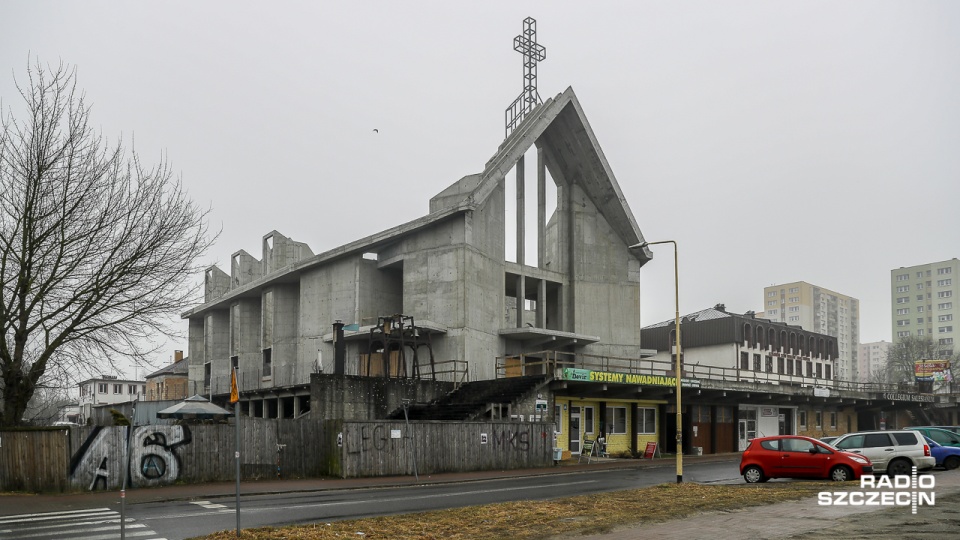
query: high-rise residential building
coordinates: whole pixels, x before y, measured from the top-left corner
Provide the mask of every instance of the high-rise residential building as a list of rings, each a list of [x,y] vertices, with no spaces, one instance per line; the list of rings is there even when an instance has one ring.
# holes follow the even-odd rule
[[[950,356],[958,349],[953,345],[960,336],[960,275],[960,261],[956,258],[949,260],[891,270],[891,314],[893,341],[894,345],[907,336],[930,337],[941,346],[941,356]]]
[[[801,281],[764,287],[764,311],[757,316],[770,320],[798,326],[805,330],[837,337],[839,350],[836,379],[850,381],[858,380],[857,367],[857,360],[859,340],[859,301],[855,298]]]
[[[876,382],[880,380],[882,372],[885,368],[889,351],[891,346],[890,342],[882,341],[877,342],[865,343],[859,344],[858,357],[858,374],[860,382]]]

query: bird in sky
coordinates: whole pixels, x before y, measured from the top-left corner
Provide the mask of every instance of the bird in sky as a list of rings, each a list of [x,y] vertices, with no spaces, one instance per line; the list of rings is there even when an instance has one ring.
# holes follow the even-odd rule
[[[378,133],[379,133],[379,131],[376,127],[375,129],[374,127],[373,132]]]

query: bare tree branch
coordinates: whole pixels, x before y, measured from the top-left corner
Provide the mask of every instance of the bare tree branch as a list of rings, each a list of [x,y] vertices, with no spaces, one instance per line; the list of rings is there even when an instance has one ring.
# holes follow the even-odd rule
[[[18,425],[29,401],[48,373],[91,372],[124,356],[143,361],[153,336],[170,333],[169,320],[197,297],[199,285],[189,286],[190,277],[200,270],[196,261],[213,243],[206,224],[208,210],[199,209],[188,197],[164,156],[156,166],[145,166],[135,152],[126,150],[120,142],[111,144],[89,126],[90,110],[82,93],[77,93],[75,68],[29,65],[26,84],[17,86],[27,110],[21,121],[10,110],[3,114],[0,135],[0,374],[3,407],[0,425]]]

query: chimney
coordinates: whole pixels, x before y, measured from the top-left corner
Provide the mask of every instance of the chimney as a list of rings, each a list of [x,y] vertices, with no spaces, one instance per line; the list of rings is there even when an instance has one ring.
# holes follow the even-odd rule
[[[179,362],[183,360],[183,351],[181,350],[175,350],[174,353],[174,362],[172,363],[176,363]]]
[[[345,375],[345,352],[346,354],[344,336],[344,323],[338,319],[333,325],[334,333],[334,374],[339,375]]]

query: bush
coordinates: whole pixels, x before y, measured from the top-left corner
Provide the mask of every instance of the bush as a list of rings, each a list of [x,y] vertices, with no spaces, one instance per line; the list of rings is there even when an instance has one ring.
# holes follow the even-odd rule
[[[116,409],[109,409],[112,416],[114,426],[130,426],[131,424],[128,418]]]

